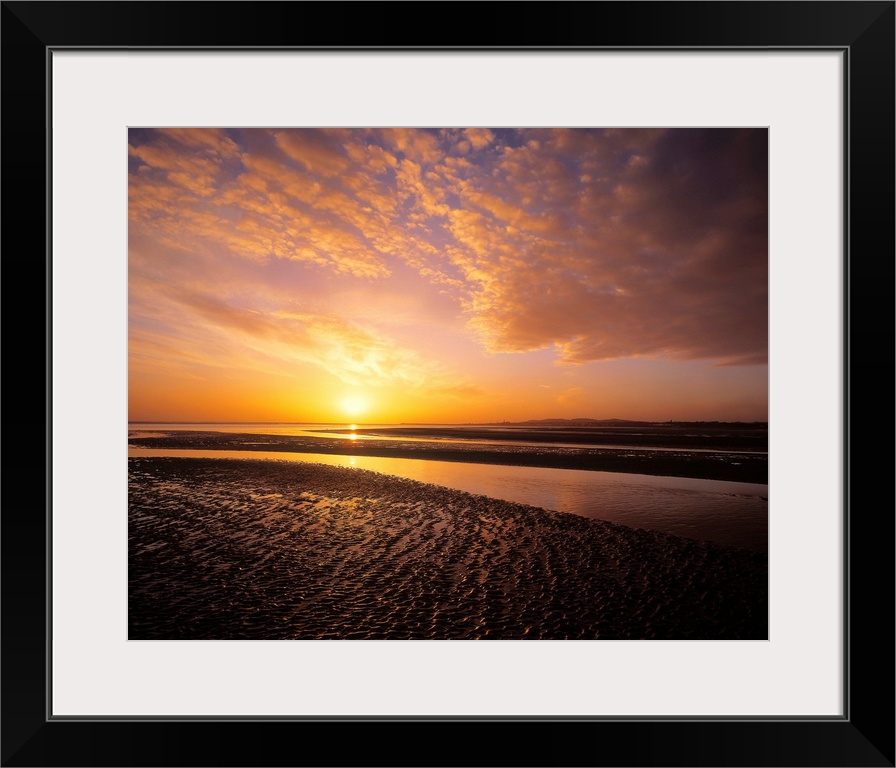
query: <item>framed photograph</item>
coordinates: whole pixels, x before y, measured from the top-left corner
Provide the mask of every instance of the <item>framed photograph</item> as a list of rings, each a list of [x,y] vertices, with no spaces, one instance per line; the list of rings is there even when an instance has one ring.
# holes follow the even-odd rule
[[[8,2],[3,4],[7,285],[46,285],[41,344],[29,344],[11,371],[46,371],[45,429],[24,430],[46,459],[45,515],[8,502],[4,516],[3,765],[276,765],[293,760],[297,735],[318,764],[894,765],[892,449],[892,355],[894,294],[894,3],[589,3],[516,6],[522,24],[540,30],[531,46],[357,45],[393,6],[311,4],[249,3],[209,4]],[[478,722],[542,728],[536,739],[491,739],[473,758],[454,728]],[[297,9],[358,30],[352,45],[309,39],[286,20]],[[401,724],[428,730],[439,753],[427,756],[381,733]],[[492,29],[504,7],[432,4],[433,10],[476,10],[483,29]],[[46,230],[46,258],[16,258],[17,249]],[[353,738],[352,730],[373,725],[375,741]]]

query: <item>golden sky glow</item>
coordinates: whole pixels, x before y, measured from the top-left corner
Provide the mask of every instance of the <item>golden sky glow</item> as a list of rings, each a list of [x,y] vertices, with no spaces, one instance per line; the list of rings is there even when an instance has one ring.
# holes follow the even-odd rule
[[[767,419],[767,131],[738,129],[238,129],[130,129],[129,147],[129,419],[163,421],[489,422],[556,417],[763,421]]]

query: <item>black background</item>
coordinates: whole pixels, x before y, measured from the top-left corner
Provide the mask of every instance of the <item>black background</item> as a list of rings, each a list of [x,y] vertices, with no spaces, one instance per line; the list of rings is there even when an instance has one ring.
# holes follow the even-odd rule
[[[894,2],[803,2],[351,3],[235,2],[2,2],[2,218],[4,323],[2,335],[6,372],[1,399],[8,437],[2,515],[2,766],[544,765],[581,766],[894,766],[894,584]],[[46,518],[40,501],[47,478],[34,457],[46,455],[47,441],[32,426],[47,410],[48,352],[47,155],[47,50],[60,47],[286,47],[503,48],[832,47],[848,49],[847,192],[845,289],[847,366],[844,372],[848,439],[845,448],[847,585],[846,718],[806,720],[489,720],[123,721],[47,721]]]

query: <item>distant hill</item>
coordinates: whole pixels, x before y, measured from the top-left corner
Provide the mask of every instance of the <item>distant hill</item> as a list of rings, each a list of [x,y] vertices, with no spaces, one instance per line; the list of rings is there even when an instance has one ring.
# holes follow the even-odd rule
[[[767,428],[767,422],[734,422],[712,421],[679,421],[657,422],[617,419],[603,419],[581,418],[566,419],[562,418],[551,418],[514,422],[503,422],[509,426],[576,427],[605,427],[640,426],[663,427],[689,427],[699,425],[703,427],[730,428],[735,427],[761,429]]]
[[[511,425],[528,426],[610,426],[635,425],[647,425],[652,423],[650,422],[637,421],[620,419],[603,419],[581,418],[566,419],[564,418],[550,418],[546,419],[530,420],[518,422],[512,422]]]

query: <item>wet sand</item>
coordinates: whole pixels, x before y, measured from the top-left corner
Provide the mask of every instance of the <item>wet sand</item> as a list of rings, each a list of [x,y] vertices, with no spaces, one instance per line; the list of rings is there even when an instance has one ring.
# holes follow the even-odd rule
[[[212,431],[160,431],[156,436],[146,429],[130,433],[128,441],[131,446],[166,449],[247,450],[371,456],[389,458],[404,458],[502,465],[631,473],[768,484],[768,454],[761,453],[678,449],[662,450],[631,448],[560,447],[553,445],[491,445],[473,442],[408,441],[367,439],[354,441],[343,438],[265,434],[232,433]]]
[[[562,427],[554,426],[533,428],[520,425],[500,426],[473,425],[456,427],[408,426],[381,428],[321,428],[317,430],[323,434],[331,432],[398,437],[415,437],[440,439],[495,440],[537,443],[558,443],[599,445],[603,443],[629,447],[688,449],[751,452],[768,452],[767,430],[746,425],[711,425],[695,423],[687,426],[652,425],[587,427]]]
[[[274,461],[162,458],[130,458],[129,463],[129,639],[767,639],[767,560],[766,555],[487,498],[357,469]]]

